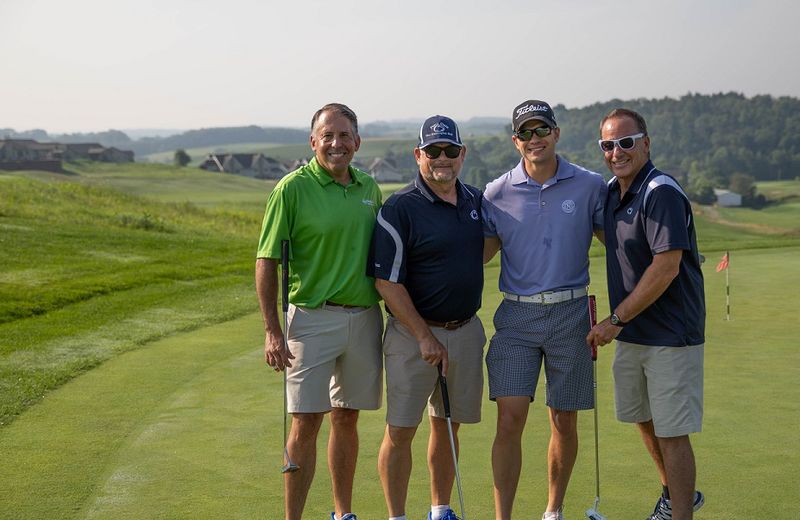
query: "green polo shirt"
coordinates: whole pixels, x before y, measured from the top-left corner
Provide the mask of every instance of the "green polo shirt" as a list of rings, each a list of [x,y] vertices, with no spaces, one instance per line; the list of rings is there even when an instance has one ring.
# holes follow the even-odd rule
[[[377,213],[381,204],[381,193],[377,184],[368,174],[353,167],[349,168],[352,181],[347,187],[337,183],[314,157],[310,163],[288,174],[279,181],[268,197],[257,254],[258,258],[280,259],[281,240],[290,240],[290,282],[289,301],[296,306],[315,308],[329,300],[340,304],[370,306],[380,301],[373,278],[366,276],[367,257]]]

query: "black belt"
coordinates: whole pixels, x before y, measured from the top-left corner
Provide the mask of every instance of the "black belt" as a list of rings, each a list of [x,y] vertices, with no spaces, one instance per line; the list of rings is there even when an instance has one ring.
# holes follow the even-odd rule
[[[465,325],[471,321],[472,317],[462,320],[454,320],[446,322],[440,322],[426,319],[425,321],[429,326],[434,327],[443,328],[447,330],[454,330],[459,328]]]

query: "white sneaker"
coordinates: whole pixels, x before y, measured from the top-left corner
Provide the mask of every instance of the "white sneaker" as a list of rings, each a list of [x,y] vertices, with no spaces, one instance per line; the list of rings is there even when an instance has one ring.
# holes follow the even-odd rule
[[[542,520],[564,520],[563,514],[561,509],[560,507],[559,511],[553,512],[545,512],[543,515]]]

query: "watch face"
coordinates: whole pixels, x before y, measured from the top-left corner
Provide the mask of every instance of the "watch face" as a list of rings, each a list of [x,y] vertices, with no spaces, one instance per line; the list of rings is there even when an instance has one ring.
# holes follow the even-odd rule
[[[612,314],[610,320],[613,325],[618,325],[620,322],[620,320],[616,314]]]

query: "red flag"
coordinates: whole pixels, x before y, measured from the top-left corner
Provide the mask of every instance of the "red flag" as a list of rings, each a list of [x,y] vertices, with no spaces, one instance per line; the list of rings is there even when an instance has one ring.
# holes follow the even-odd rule
[[[730,253],[726,252],[717,266],[716,269],[717,272],[720,272],[726,269],[728,269],[729,263],[729,254]]]

